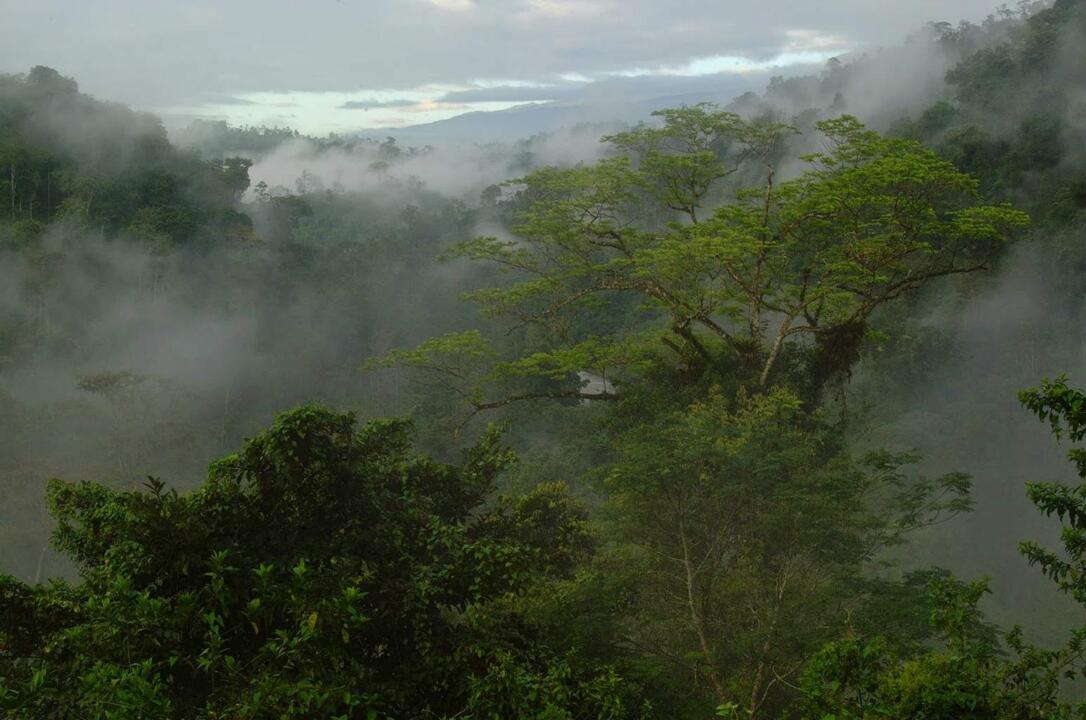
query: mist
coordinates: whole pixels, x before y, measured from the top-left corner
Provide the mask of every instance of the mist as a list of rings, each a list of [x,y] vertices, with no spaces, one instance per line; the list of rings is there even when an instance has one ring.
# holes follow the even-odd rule
[[[965,575],[991,577],[994,591],[988,605],[998,620],[1023,624],[1034,636],[1050,642],[1075,615],[1075,605],[1056,591],[1042,574],[1029,567],[1018,551],[1018,542],[1027,539],[1056,543],[1059,524],[1035,512],[1024,491],[1026,482],[1074,483],[1075,473],[1067,458],[1068,444],[1055,444],[1049,429],[1022,408],[1017,399],[1018,391],[1064,374],[1074,379],[1086,375],[1086,330],[1082,323],[1080,272],[1061,263],[1066,243],[1082,242],[1080,229],[1066,237],[1038,237],[1014,247],[992,275],[976,282],[958,283],[919,299],[904,330],[884,346],[873,348],[856,373],[849,400],[863,421],[856,424],[865,446],[917,449],[928,472],[959,470],[974,476],[976,509],[920,539],[914,561],[918,565],[935,562]]]
[[[126,239],[88,235],[75,228],[53,228],[40,241],[31,258],[7,254],[0,272],[0,313],[8,327],[19,327],[21,339],[1,364],[0,396],[5,397],[3,471],[16,495],[0,510],[5,568],[25,577],[46,576],[66,566],[47,554],[44,570],[38,566],[38,551],[44,548],[51,528],[43,501],[44,481],[49,478],[110,482],[112,486],[136,489],[151,475],[179,488],[193,487],[202,479],[211,460],[226,455],[285,408],[318,402],[374,417],[405,411],[402,396],[359,369],[368,357],[419,340],[459,319],[455,297],[470,284],[470,273],[435,261],[442,241],[422,246],[415,259],[371,258],[372,265],[343,264],[347,256],[361,260],[367,234],[382,232],[371,214],[354,247],[310,251],[324,257],[289,260],[290,250],[261,244],[158,257]],[[428,312],[431,318],[422,326],[412,320]]]
[[[256,157],[250,175],[254,185],[263,181],[269,186],[295,191],[304,174],[314,186],[310,189],[356,191],[411,189],[426,189],[477,205],[481,191],[489,186],[502,183],[536,168],[547,166],[567,166],[597,161],[606,149],[599,139],[610,131],[623,126],[619,121],[608,124],[580,125],[534,136],[515,143],[494,142],[485,144],[438,140],[432,145],[401,147],[387,139],[349,146],[323,146],[309,139],[292,140]]]
[[[137,108],[82,92],[76,79],[41,64],[0,78],[0,704],[18,717],[98,717],[120,703],[134,717],[468,717],[753,718],[1069,717],[1086,672],[1083,638],[1086,398],[1086,0],[1027,1],[982,18],[971,2],[954,18],[912,16],[922,8],[803,7],[777,26],[694,1],[680,18],[637,2],[612,18],[610,1],[523,0],[515,11],[469,0],[421,0],[393,21],[378,12],[373,25],[412,44],[331,50],[315,67],[293,49],[153,88],[130,81]],[[169,48],[195,24],[211,35],[231,10],[187,14]],[[253,27],[296,15],[299,29],[329,11],[269,7]],[[254,108],[255,125],[224,120],[227,107]],[[394,122],[376,131],[353,119],[371,111]],[[482,69],[466,49],[505,48]],[[91,89],[109,88],[100,64],[90,66]],[[418,57],[379,73],[409,46]]]

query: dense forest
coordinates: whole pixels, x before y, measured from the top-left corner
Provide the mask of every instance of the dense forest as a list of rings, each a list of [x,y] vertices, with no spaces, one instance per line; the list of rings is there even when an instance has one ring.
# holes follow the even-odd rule
[[[200,120],[169,134],[157,117],[93,98],[49,66],[0,79],[0,712],[13,718],[537,718],[1047,719],[1086,717],[1086,332],[1086,61],[1086,0],[1054,0],[1001,10],[981,24],[931,24],[901,47],[827,63],[819,74],[774,79],[762,93],[665,109],[637,124],[584,125],[514,141],[450,147]],[[910,87],[885,85],[912,61],[927,68]]]

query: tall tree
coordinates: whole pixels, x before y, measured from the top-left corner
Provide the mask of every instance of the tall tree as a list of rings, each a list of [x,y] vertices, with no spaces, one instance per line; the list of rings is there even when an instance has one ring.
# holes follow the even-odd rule
[[[691,691],[710,705],[737,704],[747,717],[772,717],[785,708],[794,694],[791,689],[808,658],[849,621],[870,612],[873,587],[866,571],[911,530],[969,510],[969,478],[958,473],[927,481],[908,469],[912,456],[877,453],[856,462],[847,457],[837,432],[805,409],[793,393],[780,388],[763,395],[741,396],[733,402],[723,392],[645,421],[629,423],[616,439],[617,462],[604,471],[610,527],[636,570],[637,599],[625,630],[628,641],[681,677],[692,679]]]
[[[511,240],[485,236],[462,243],[452,254],[494,263],[510,272],[513,282],[469,294],[487,314],[533,330],[529,356],[495,364],[488,380],[520,376],[567,379],[562,389],[514,394],[515,399],[538,397],[602,397],[615,391],[585,393],[571,381],[577,371],[588,370],[621,386],[639,377],[646,355],[667,348],[686,366],[762,388],[788,375],[777,371],[782,357],[791,353],[791,367],[803,366],[811,383],[850,368],[871,316],[879,307],[942,277],[985,269],[1012,231],[1028,222],[1025,215],[1008,207],[985,205],[979,200],[975,181],[915,142],[882,138],[849,116],[817,124],[826,150],[800,158],[807,168],[792,179],[777,183],[771,167],[761,187],[741,189],[727,202],[726,179],[743,177],[750,163],[767,158],[788,128],[747,121],[704,105],[662,113],[663,127],[644,127],[609,138],[618,154],[593,166],[541,170],[521,180],[522,205]],[[414,352],[392,357],[446,376],[479,409],[497,404],[455,356],[471,346],[476,361],[488,352],[481,336],[469,334],[434,341]],[[719,207],[705,218],[703,206],[711,200]],[[599,322],[602,307],[611,308],[611,320]]]

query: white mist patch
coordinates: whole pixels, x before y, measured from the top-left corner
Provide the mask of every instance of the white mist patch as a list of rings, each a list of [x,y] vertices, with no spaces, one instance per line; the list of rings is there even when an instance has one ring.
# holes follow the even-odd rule
[[[614,394],[615,390],[614,384],[606,378],[588,371],[583,370],[576,373],[581,383],[581,392],[588,394]],[[585,404],[591,400],[584,400]]]
[[[1071,238],[1038,238],[1012,248],[996,273],[948,283],[915,306],[916,324],[902,329],[904,348],[918,342],[922,354],[908,379],[885,376],[878,368],[880,360],[866,361],[858,369],[849,404],[857,409],[871,404],[863,442],[867,445],[916,449],[921,454],[925,471],[934,474],[960,470],[973,475],[976,510],[945,525],[924,532],[914,541],[910,561],[921,566],[935,562],[967,577],[990,575],[999,606],[992,609],[998,621],[1035,617],[1026,628],[1041,635],[1061,630],[1060,612],[1069,605],[1040,573],[1032,573],[1018,551],[1018,541],[1029,538],[1045,543],[1056,541],[1060,524],[1038,513],[1026,496],[1026,482],[1078,482],[1063,448],[1055,442],[1048,427],[1019,405],[1017,392],[1066,372],[1074,385],[1086,383],[1086,329],[1075,279],[1059,267],[1059,244],[1075,240]],[[1037,618],[1038,606],[1052,611]]]
[[[596,161],[606,152],[606,146],[599,141],[603,131],[597,128],[581,127],[566,129],[512,144],[445,143],[421,148],[397,148],[399,154],[390,158],[382,155],[378,143],[360,143],[351,147],[323,147],[304,139],[291,140],[280,145],[272,152],[255,159],[250,175],[253,185],[262,182],[286,192],[297,191],[299,181],[316,185],[305,189],[355,191],[425,189],[475,202],[484,188],[522,175],[534,168],[546,165],[568,166]]]

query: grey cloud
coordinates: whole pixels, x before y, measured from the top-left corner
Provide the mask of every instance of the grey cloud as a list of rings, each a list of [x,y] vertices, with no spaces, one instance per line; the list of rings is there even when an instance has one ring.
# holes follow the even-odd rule
[[[364,110],[384,108],[397,108],[408,107],[416,105],[417,101],[406,99],[397,99],[382,101],[371,99],[366,100],[348,101],[338,106],[338,109],[353,110]]]
[[[227,4],[205,0],[177,3],[119,0],[106,4],[67,0],[41,0],[35,3],[4,2],[5,21],[0,27],[0,71],[19,72],[42,62],[78,79],[90,93],[149,107],[180,103],[207,92],[235,95],[252,91],[346,91],[364,88],[408,88],[430,83],[464,84],[480,78],[553,81],[563,73],[595,73],[682,64],[693,58],[721,54],[766,59],[810,42],[788,31],[803,30],[857,44],[879,45],[899,42],[908,31],[929,20],[979,19],[997,4],[995,0],[917,0],[891,3],[849,0],[739,2],[735,0],[548,0],[513,0],[497,3],[476,3],[468,9],[442,9],[424,0],[321,0],[303,5],[283,0],[236,0]]]
[[[691,77],[650,75],[631,77],[618,77],[586,82],[563,82],[540,87],[510,86],[484,87],[446,93],[440,99],[446,102],[541,102],[548,101],[571,102],[592,102],[645,99],[669,95],[704,94],[708,99],[729,96],[764,86],[770,76],[770,72],[754,72],[741,75],[723,73]],[[791,71],[803,71],[803,67],[791,67]]]
[[[446,93],[439,99],[444,102],[461,103],[486,102],[535,102],[562,99],[578,95],[576,87],[566,86],[530,87],[520,86],[504,86],[477,88]]]
[[[242,98],[229,95],[212,93],[207,95],[202,98],[202,103],[210,105],[220,105],[247,106],[257,104],[252,101]]]

